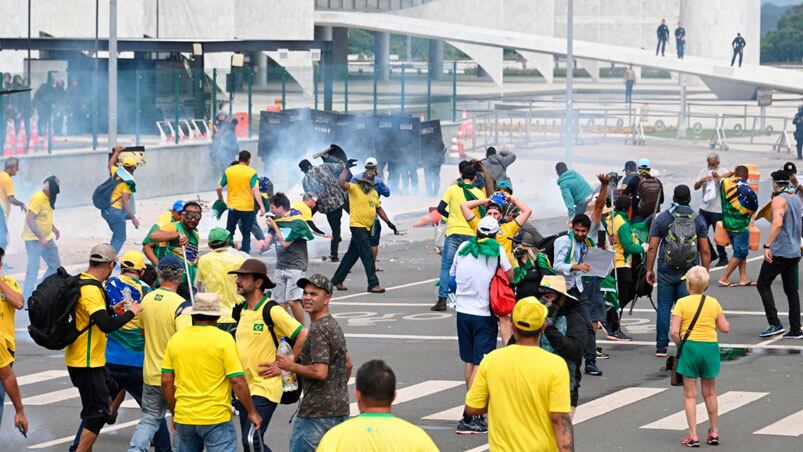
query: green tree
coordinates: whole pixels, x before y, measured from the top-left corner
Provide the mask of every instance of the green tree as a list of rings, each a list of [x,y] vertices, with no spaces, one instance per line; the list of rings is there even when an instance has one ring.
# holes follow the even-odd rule
[[[778,22],[777,30],[769,33],[762,38],[761,47],[761,63],[768,63],[795,62],[800,63],[803,58],[803,4],[794,7],[785,13]]]

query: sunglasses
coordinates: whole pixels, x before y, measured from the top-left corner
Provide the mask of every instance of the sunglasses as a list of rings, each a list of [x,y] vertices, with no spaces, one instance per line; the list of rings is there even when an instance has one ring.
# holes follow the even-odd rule
[[[184,212],[183,215],[188,219],[200,219],[202,215],[200,212]]]

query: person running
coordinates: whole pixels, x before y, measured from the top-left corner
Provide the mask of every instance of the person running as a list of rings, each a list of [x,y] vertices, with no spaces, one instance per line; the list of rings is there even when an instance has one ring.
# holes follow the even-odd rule
[[[710,251],[708,245],[706,221],[701,215],[696,215],[690,206],[691,194],[689,187],[685,185],[678,185],[674,190],[672,207],[658,214],[652,222],[650,229],[649,247],[646,258],[646,278],[649,283],[657,286],[656,357],[666,357],[669,340],[668,335],[670,324],[671,309],[677,300],[688,295],[685,283],[682,278],[691,267],[699,264],[708,269],[710,262]],[[696,239],[696,247],[689,249],[687,245],[694,246],[692,239]],[[654,268],[657,254],[657,269]]]
[[[396,378],[394,372],[384,361],[376,359],[365,362],[359,369],[356,376],[355,398],[360,414],[330,429],[323,437],[318,445],[317,452],[361,451],[366,452],[388,452],[399,451],[438,452],[438,448],[424,430],[393,415],[391,406],[396,396]]]
[[[259,189],[258,178],[256,171],[250,167],[251,152],[244,150],[239,152],[237,164],[229,166],[225,171],[217,186],[217,195],[219,200],[223,202],[223,190],[226,186],[228,212],[226,228],[233,237],[238,224],[242,237],[241,250],[246,253],[250,252],[251,229],[254,222],[255,212],[255,202],[259,207],[259,216],[265,216],[265,209]]]
[[[0,275],[0,348],[7,351],[13,359],[16,350],[15,327],[15,319],[16,311],[21,310],[24,306],[24,300],[22,296],[22,292],[16,279],[12,277],[4,275]],[[2,406],[5,396],[5,390],[0,385],[0,420],[2,417]],[[0,246],[0,272],[4,268],[5,250]]]
[[[449,272],[453,262],[456,251],[461,244],[475,236],[460,208],[461,204],[468,201],[482,199],[486,197],[481,190],[474,185],[477,178],[477,169],[466,160],[459,163],[460,180],[447,188],[437,208],[442,217],[447,219],[447,226],[444,242],[441,253],[441,267],[438,288],[438,298],[435,304],[430,309],[434,311],[444,311],[448,308],[446,303],[450,279]],[[477,213],[480,217],[484,216],[484,208],[479,208]]]
[[[108,162],[108,169],[111,175],[117,182],[111,194],[110,205],[100,213],[112,232],[111,243],[118,254],[126,240],[126,221],[130,218],[134,227],[138,229],[140,224],[135,212],[133,196],[136,186],[133,175],[137,167],[137,158],[129,154],[120,161],[119,156],[127,148],[119,146],[114,148]]]
[[[679,21],[674,34],[676,41],[676,47],[677,55],[678,59],[683,59],[685,54],[686,34],[685,28],[683,26]]]
[[[352,177],[351,182],[356,183],[361,178],[373,179],[376,184],[375,188],[379,197],[390,197],[390,189],[385,182],[380,176],[377,165],[377,160],[370,156],[365,163],[365,171]],[[379,217],[377,216],[371,229],[370,234],[371,249],[374,260],[374,263],[377,273],[384,270],[378,266],[377,261],[381,236],[381,223],[378,221]],[[391,222],[387,225],[393,230],[395,234],[399,234],[396,228]]]
[[[583,358],[583,348],[587,340],[587,333],[586,322],[577,310],[579,300],[568,293],[564,277],[559,275],[542,277],[539,299],[548,309],[548,315],[546,321],[546,327],[541,337],[540,346],[544,349],[556,354],[565,360],[569,370],[570,380],[571,414],[573,418],[578,402],[580,382],[582,378],[581,366]]]
[[[666,24],[666,20],[662,19],[660,24],[656,30],[658,43],[657,44],[655,56],[656,55],[657,57],[660,49],[661,56],[665,56],[665,50],[667,39],[668,41],[670,31],[668,26]]]
[[[0,248],[4,249],[8,249],[8,219],[11,212],[11,205],[19,206],[23,213],[27,211],[24,202],[17,200],[15,196],[13,177],[19,172],[19,160],[13,156],[5,160],[4,171],[0,172],[0,203],[3,207],[0,210]]]
[[[135,325],[141,328],[145,341],[143,371],[142,416],[131,438],[128,451],[133,452],[146,452],[151,442],[164,419],[168,406],[168,400],[164,397],[160,388],[162,362],[168,342],[175,333],[190,326],[190,319],[188,315],[190,303],[176,293],[184,273],[182,261],[174,255],[166,255],[160,262],[158,267],[159,281],[159,288],[147,294],[142,301],[143,313]]]
[[[225,314],[219,319],[217,324],[218,328],[233,334],[237,326],[231,314],[233,308],[244,300],[238,292],[234,276],[229,275],[230,271],[239,268],[248,256],[232,247],[232,239],[230,234],[226,229],[219,227],[213,227],[210,231],[208,237],[208,244],[212,251],[200,257],[198,261],[198,267],[196,282],[199,292],[211,292],[217,294],[220,301],[221,307]]]
[[[586,322],[587,334],[583,350],[585,362],[585,374],[601,377],[602,373],[597,364],[596,336],[592,316],[592,306],[594,294],[599,285],[594,279],[583,276],[591,271],[591,266],[584,261],[588,250],[596,246],[594,240],[588,236],[593,222],[586,214],[576,214],[571,223],[571,228],[566,235],[558,237],[554,242],[554,269],[566,278],[566,284],[570,294],[579,300],[578,310]]]
[[[619,197],[614,202],[614,210],[610,218],[608,229],[611,234],[611,243],[616,254],[612,274],[616,280],[619,305],[619,309],[623,310],[635,297],[636,275],[633,274],[633,263],[634,257],[641,259],[649,247],[648,243],[641,243],[636,237],[632,230],[628,214],[630,207],[630,199],[626,197]],[[618,313],[616,308],[609,308],[607,314],[607,340],[631,341],[633,337],[629,336],[622,330]]]
[[[732,176],[731,172],[721,173],[720,166],[720,159],[717,153],[712,153],[707,156],[707,167],[701,170],[694,184],[694,190],[702,190],[702,200],[700,206],[699,213],[706,221],[709,228],[716,232],[717,222],[722,221],[721,179]],[[728,263],[727,252],[724,246],[717,244],[715,254],[712,248],[711,257],[712,261],[718,259],[716,266],[725,267]]]
[[[281,371],[276,365],[278,338],[288,338],[289,342],[294,342],[293,355],[298,357],[307,335],[306,329],[285,310],[270,301],[270,290],[276,286],[267,275],[267,267],[263,262],[256,259],[248,259],[239,267],[228,272],[235,276],[238,293],[245,298],[245,302],[238,310],[238,320],[236,332],[236,342],[240,361],[243,368],[255,409],[262,419],[259,441],[264,444],[264,437],[274,412],[282,397],[283,389]],[[250,423],[247,417],[240,416],[241,433],[243,448],[246,452],[250,452],[249,439]],[[246,410],[238,401],[234,407],[239,410]]]
[[[28,431],[28,421],[24,412],[24,408],[20,394],[18,382],[12,367],[15,358],[9,349],[4,336],[0,336],[0,388],[2,388],[4,394],[7,393],[15,410],[15,414],[13,423],[15,428],[27,435]],[[4,403],[0,399],[0,422],[2,420],[4,408],[3,407]]]
[[[56,272],[57,268],[61,266],[58,248],[55,242],[60,236],[60,232],[54,223],[54,209],[56,200],[60,190],[58,177],[50,176],[44,180],[42,189],[34,194],[29,201],[22,237],[25,243],[27,258],[27,266],[24,284],[23,296],[26,301],[31,295],[38,282],[38,276],[41,258],[47,266],[44,278]]]
[[[505,150],[497,151],[495,147],[491,146],[486,149],[486,158],[482,161],[483,167],[490,171],[497,185],[504,181],[510,184],[510,179],[508,176],[506,171],[508,167],[514,163],[517,157],[514,153]]]
[[[721,277],[718,281],[719,285],[725,287],[745,287],[755,285],[747,276],[747,265],[746,260],[749,253],[749,228],[752,216],[755,210],[747,208],[741,203],[741,199],[748,193],[752,192],[752,188],[748,185],[749,169],[742,164],[734,168],[732,176],[721,181],[720,194],[723,213],[723,227],[727,232],[732,248],[732,256]],[[730,276],[738,267],[739,273],[739,283],[733,283],[729,280]]]
[[[560,188],[563,201],[566,207],[568,216],[573,218],[576,213],[584,213],[587,209],[589,203],[593,194],[593,190],[586,180],[575,170],[569,170],[565,162],[558,162],[555,167],[558,178],[557,183]]]
[[[237,436],[232,421],[232,391],[236,396],[242,411],[246,413],[248,421],[257,429],[261,428],[262,420],[252,401],[247,382],[239,359],[235,342],[231,335],[215,327],[217,321],[224,313],[221,309],[217,295],[212,293],[198,293],[195,298],[195,304],[187,310],[192,317],[192,326],[179,331],[168,340],[161,367],[161,390],[173,416],[174,427],[181,452],[190,451],[226,452],[237,449]]]
[[[745,45],[746,47],[746,42],[739,32],[732,42],[733,55],[730,66],[733,67],[737,56],[739,57],[739,67],[741,67],[743,58],[744,50]]]
[[[107,334],[120,329],[142,311],[140,303],[131,303],[122,314],[113,316],[109,314],[102,282],[109,278],[117,263],[116,252],[112,246],[104,243],[95,246],[90,250],[89,265],[87,271],[80,274],[81,285],[79,298],[74,311],[76,329],[84,332],[73,342],[64,349],[65,362],[71,382],[80,395],[82,409],[80,417],[84,425],[77,448],[78,452],[91,451],[102,427],[110,418],[110,394],[117,392],[116,383],[107,379],[105,370],[106,358]],[[119,303],[114,309],[121,309],[123,303]]]
[[[464,365],[464,375],[467,389],[471,388],[477,369],[483,357],[496,348],[498,329],[497,322],[490,309],[490,285],[498,267],[506,272],[509,280],[513,280],[513,270],[504,250],[495,239],[500,226],[493,216],[485,216],[478,223],[476,236],[462,243],[458,248],[449,275],[456,280],[455,307],[456,311],[458,344],[460,358]],[[456,433],[461,434],[483,433],[487,431],[487,423],[483,417],[474,417],[464,413],[457,426]]]
[[[651,174],[651,163],[649,159],[641,158],[638,162],[638,175],[629,182],[623,189],[622,194],[631,199],[631,222],[633,225],[645,222],[649,217],[658,212],[665,199],[663,186],[660,180]]]
[[[277,355],[276,364],[279,369],[295,373],[301,380],[303,393],[296,418],[293,425],[289,448],[290,452],[314,452],[325,432],[348,419],[350,410],[347,386],[352,370],[352,363],[341,327],[329,312],[329,304],[334,286],[330,280],[323,275],[315,274],[308,278],[302,278],[296,284],[304,289],[303,302],[305,311],[309,314],[311,322],[307,337],[297,361],[294,355]]]
[[[569,373],[564,359],[540,348],[542,334],[545,328],[545,320],[548,314],[547,309],[535,297],[518,301],[512,315],[516,344],[492,351],[481,362],[474,383],[465,398],[465,410],[468,415],[479,416],[487,413],[489,420],[489,450],[532,450],[537,446],[541,450],[573,450],[574,435],[571,417]]]
[[[303,174],[302,185],[306,193],[314,193],[317,197],[317,209],[326,216],[331,230],[330,253],[329,260],[334,263],[339,261],[338,252],[339,244],[342,240],[341,235],[341,221],[344,208],[349,198],[339,186],[338,179],[340,174],[345,168],[344,162],[336,159],[314,167],[306,158],[299,163],[299,167]]]
[[[190,298],[190,287],[194,287],[198,265],[199,247],[200,238],[197,228],[202,216],[202,210],[200,204],[195,201],[189,201],[185,203],[180,221],[172,222],[151,233],[149,243],[143,242],[143,246],[154,246],[159,243],[163,243],[167,245],[162,247],[164,255],[158,257],[160,262],[163,257],[171,254],[178,257],[186,263],[189,273],[183,275],[182,283],[177,289],[179,294],[185,299]]]
[[[625,85],[625,103],[632,103],[632,96],[633,90],[637,80],[637,76],[636,72],[633,68],[633,65],[629,65],[627,69],[625,69],[623,76],[624,81]]]
[[[304,312],[301,305],[302,291],[295,283],[307,272],[309,262],[307,241],[314,238],[300,211],[292,209],[289,198],[283,192],[277,192],[270,200],[270,212],[276,219],[267,218],[269,230],[265,237],[268,243],[274,244],[276,249],[276,262],[274,274],[274,278],[277,287],[272,293],[275,301],[288,310],[300,324],[304,324]]]
[[[687,290],[689,295],[678,300],[672,313],[670,333],[672,339],[678,348],[678,359],[676,372],[683,376],[684,398],[684,406],[690,434],[681,441],[685,447],[699,447],[699,438],[697,434],[697,419],[696,415],[698,395],[696,379],[700,378],[700,386],[710,425],[706,441],[707,445],[719,445],[720,440],[718,432],[718,404],[716,390],[716,379],[720,370],[720,351],[718,342],[717,331],[728,334],[730,327],[720,304],[715,298],[704,294],[709,285],[709,273],[703,266],[694,266],[685,275]],[[695,318],[695,324],[690,325]]]
[[[160,214],[156,222],[152,225],[143,242],[142,252],[146,257],[154,266],[158,265],[159,257],[166,255],[167,242],[153,242],[150,235],[155,231],[166,227],[169,223],[181,221],[182,212],[186,201],[180,200],[175,200],[170,209]]]
[[[770,337],[785,332],[779,319],[771,287],[773,281],[780,275],[789,306],[789,331],[784,334],[783,338],[803,339],[803,331],[801,331],[799,290],[798,285],[798,266],[801,256],[801,217],[802,211],[800,198],[791,193],[789,172],[779,169],[771,174],[773,182],[773,198],[771,202],[771,229],[763,246],[764,256],[758,279],[757,288],[762,301],[769,326],[761,332],[760,337]]]
[[[370,233],[377,216],[387,223],[391,224],[379,201],[379,196],[375,189],[376,183],[373,179],[365,178],[359,179],[357,183],[347,182],[348,171],[344,168],[339,179],[339,183],[343,191],[347,192],[349,197],[351,238],[348,249],[332,278],[332,282],[338,290],[347,290],[343,283],[349,272],[358,259],[362,262],[368,281],[367,291],[371,293],[384,293],[385,289],[380,286],[376,273],[370,242]]]

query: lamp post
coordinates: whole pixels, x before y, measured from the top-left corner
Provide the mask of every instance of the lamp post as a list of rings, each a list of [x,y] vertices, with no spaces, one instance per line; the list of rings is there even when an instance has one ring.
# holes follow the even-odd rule
[[[567,40],[566,65],[566,83],[564,129],[564,160],[568,165],[571,161],[574,133],[573,94],[573,68],[574,64],[573,51],[573,0],[568,0],[566,34]]]

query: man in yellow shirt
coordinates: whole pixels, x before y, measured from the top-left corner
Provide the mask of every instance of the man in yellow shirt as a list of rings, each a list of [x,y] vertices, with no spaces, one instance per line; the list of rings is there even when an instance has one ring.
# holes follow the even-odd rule
[[[173,414],[174,424],[181,450],[194,451],[236,451],[236,434],[231,419],[232,415],[231,396],[232,390],[242,406],[241,417],[246,411],[248,421],[259,430],[263,421],[254,407],[246,380],[238,356],[235,342],[231,335],[214,327],[222,313],[217,296],[211,293],[199,293],[195,298],[195,303],[190,310],[193,325],[177,333],[169,340],[161,368],[161,388]]]
[[[226,228],[233,237],[238,224],[242,237],[241,250],[250,253],[250,240],[251,230],[255,220],[255,201],[259,208],[260,217],[265,215],[265,208],[259,188],[257,172],[250,166],[251,152],[244,150],[239,153],[237,164],[233,164],[226,169],[217,187],[218,200],[223,200],[223,188],[227,187],[227,199],[226,203],[228,207],[227,226]]]
[[[356,374],[356,388],[354,392],[360,415],[350,419],[328,430],[321,440],[317,448],[318,452],[358,451],[365,452],[403,452],[407,451],[426,452],[438,452],[438,448],[424,430],[391,414],[391,406],[396,394],[396,377],[391,368],[382,360],[371,360],[362,365]]]
[[[482,199],[486,197],[481,190],[474,185],[477,178],[477,170],[469,161],[462,161],[459,166],[461,176],[457,183],[449,186],[445,192],[437,208],[442,217],[447,219],[447,226],[446,235],[441,253],[441,269],[439,281],[437,302],[430,309],[434,311],[443,311],[447,309],[446,303],[449,281],[449,271],[458,248],[463,242],[476,236],[468,224],[460,208],[461,204],[467,201]],[[484,208],[480,207],[477,212],[480,217],[484,216]]]
[[[147,451],[156,432],[165,416],[168,405],[161,392],[161,372],[162,362],[168,341],[176,332],[189,326],[191,322],[187,313],[190,303],[176,293],[184,272],[183,262],[174,255],[167,255],[161,259],[158,266],[159,288],[146,295],[142,301],[143,314],[136,321],[136,325],[142,329],[145,340],[145,353],[143,365],[143,386],[141,403],[142,415],[130,441],[129,451]]]
[[[233,307],[243,301],[243,297],[238,292],[238,288],[234,277],[228,272],[238,269],[248,256],[231,247],[231,236],[225,228],[215,227],[210,230],[208,237],[208,243],[213,252],[200,256],[196,278],[196,283],[200,292],[212,292],[218,295],[224,315],[218,321],[217,327],[234,335],[237,325],[231,315]]]
[[[14,427],[22,430],[26,435],[28,431],[28,422],[24,410],[15,373],[12,368],[12,364],[14,360],[13,355],[9,352],[2,336],[0,336],[0,388],[5,393],[7,392],[15,409]],[[3,409],[3,403],[0,399],[0,422],[2,421]]]
[[[547,308],[533,296],[518,301],[512,314],[516,344],[495,350],[484,357],[471,387],[466,396],[465,410],[468,415],[477,416],[488,413],[489,450],[525,450],[533,452],[556,452],[560,450],[573,450],[574,437],[570,411],[569,375],[567,365],[562,358],[540,348],[540,337],[546,326]]]
[[[2,204],[2,208],[0,211],[0,248],[6,249],[8,245],[8,233],[7,220],[10,214],[10,207],[12,204],[18,206],[25,212],[26,208],[25,204],[15,198],[14,191],[14,184],[12,179],[17,173],[19,169],[19,160],[14,157],[9,157],[5,162],[5,170],[0,173],[0,204]]]
[[[126,240],[126,220],[130,218],[135,228],[139,228],[139,221],[134,212],[132,196],[136,188],[133,176],[137,166],[137,158],[130,154],[122,159],[118,158],[125,147],[118,146],[114,148],[108,163],[109,174],[116,179],[117,183],[111,194],[110,206],[101,212],[102,217],[107,223],[112,233],[111,243],[118,254]]]
[[[15,315],[17,310],[22,310],[24,303],[20,288],[16,280],[12,277],[0,275],[0,348],[4,348],[13,358],[15,351]],[[2,418],[2,404],[4,403],[5,391],[2,385],[0,385],[0,418]],[[0,247],[0,271],[3,267],[3,261],[5,253],[4,249]]]
[[[80,275],[80,295],[74,311],[76,329],[83,332],[77,339],[65,348],[65,363],[72,383],[78,390],[82,404],[81,417],[84,425],[76,451],[90,451],[101,429],[109,417],[110,413],[109,404],[111,392],[117,393],[117,387],[109,387],[105,374],[107,334],[117,330],[132,320],[143,308],[137,303],[132,303],[126,312],[120,315],[110,316],[102,283],[109,278],[116,264],[117,258],[114,248],[109,244],[95,245],[91,250],[88,270]]]
[[[273,414],[282,397],[283,389],[281,371],[276,365],[277,349],[280,338],[286,338],[293,344],[293,356],[299,356],[303,344],[306,338],[307,332],[300,323],[283,308],[265,294],[266,290],[276,286],[267,275],[267,267],[261,260],[249,259],[238,268],[228,273],[236,277],[237,292],[245,298],[245,302],[235,314],[238,318],[236,334],[236,342],[240,360],[254,405],[262,420],[262,425],[259,433],[262,443]],[[245,451],[250,451],[249,440],[250,422],[244,415],[240,419],[242,443]],[[243,410],[244,406],[237,401],[237,410]]]
[[[388,224],[389,220],[380,204],[378,194],[375,189],[376,183],[372,178],[360,178],[356,183],[348,182],[348,170],[344,169],[341,173],[339,179],[339,185],[349,195],[351,238],[347,252],[343,257],[331,281],[338,290],[347,290],[343,283],[349,272],[358,259],[362,262],[368,281],[368,292],[375,293],[384,293],[385,289],[380,286],[376,274],[374,258],[371,249],[370,232],[377,215]]]
[[[54,208],[56,199],[60,190],[58,177],[52,175],[43,181],[43,188],[32,196],[29,202],[22,237],[25,242],[27,258],[28,258],[23,294],[26,301],[36,287],[40,263],[40,259],[44,260],[47,266],[44,277],[54,274],[60,265],[58,249],[54,240],[60,238],[60,232],[54,224]]]

